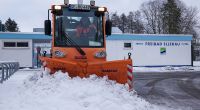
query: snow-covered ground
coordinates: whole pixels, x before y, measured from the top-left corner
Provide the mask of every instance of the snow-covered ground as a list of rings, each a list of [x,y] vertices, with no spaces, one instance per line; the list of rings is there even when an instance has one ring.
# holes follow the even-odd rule
[[[105,77],[103,78],[99,78],[95,76],[90,76],[92,77],[86,79],[82,79],[77,77],[75,78],[71,78],[66,74],[59,72],[54,76],[50,76],[44,72],[43,78],[41,78],[41,71],[33,71],[21,70],[15,74],[7,81],[3,84],[0,84],[0,110],[168,110],[173,109],[159,105],[153,105],[141,98],[137,96],[136,92],[129,92],[127,86],[121,85],[109,80]]]
[[[194,66],[190,66],[176,67],[169,67],[171,66],[163,67],[134,67],[134,72],[177,72],[182,71],[180,72],[185,71],[192,71],[190,72],[200,71],[200,62],[194,62],[194,64],[193,62]]]
[[[194,61],[193,64],[194,66],[199,67],[200,67],[200,61]]]

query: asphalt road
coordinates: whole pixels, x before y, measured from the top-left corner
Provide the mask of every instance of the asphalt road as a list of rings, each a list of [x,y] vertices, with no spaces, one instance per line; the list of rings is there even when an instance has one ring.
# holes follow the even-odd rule
[[[160,73],[145,73],[137,72],[139,73],[134,73],[135,77],[134,87],[137,93],[140,97],[142,97],[151,103],[160,105],[164,105],[173,108],[179,108],[185,110],[200,110],[200,72],[186,72]]]

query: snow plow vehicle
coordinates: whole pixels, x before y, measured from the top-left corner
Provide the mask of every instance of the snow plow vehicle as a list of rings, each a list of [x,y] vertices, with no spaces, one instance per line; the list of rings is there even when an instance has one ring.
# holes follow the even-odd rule
[[[52,5],[51,9],[49,9],[48,16],[48,20],[45,20],[45,35],[52,35],[52,42],[51,55],[47,57],[45,52],[39,57],[44,67],[50,69],[50,74],[54,74],[55,72],[60,70],[64,72],[68,72],[70,77],[76,77],[78,76],[82,78],[87,77],[93,74],[101,77],[106,76],[111,80],[113,80],[121,84],[128,84],[130,89],[134,88],[133,87],[133,83],[132,64],[131,54],[129,52],[127,59],[115,61],[106,61],[106,37],[110,37],[108,36],[111,35],[112,22],[108,19],[106,21],[107,8],[103,7],[99,7],[95,6],[95,2],[92,0],[89,5],[84,5],[79,3],[77,4],[69,4],[69,2],[65,2],[64,5]],[[52,24],[49,18],[49,14],[50,10],[52,14]]]

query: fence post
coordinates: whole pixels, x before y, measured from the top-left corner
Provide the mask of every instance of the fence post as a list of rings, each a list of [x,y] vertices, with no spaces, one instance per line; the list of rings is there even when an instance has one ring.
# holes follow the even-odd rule
[[[1,63],[0,61],[0,69],[1,73],[0,71],[1,75],[0,73],[1,77],[0,75],[1,80],[0,78],[0,83],[3,83],[6,79],[7,81],[9,77],[10,78],[17,70],[18,72],[19,67],[19,63],[17,62],[5,62]]]
[[[1,72],[1,76],[0,83],[3,83],[4,77],[4,69],[2,64],[0,62],[0,66],[1,70],[0,68]]]

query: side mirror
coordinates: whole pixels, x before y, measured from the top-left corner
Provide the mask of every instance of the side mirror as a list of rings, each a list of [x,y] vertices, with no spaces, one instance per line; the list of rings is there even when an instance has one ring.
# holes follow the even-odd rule
[[[112,22],[109,20],[107,20],[106,23],[106,28],[105,26],[106,30],[105,28],[106,32],[107,37],[108,36],[112,34]]]
[[[51,21],[49,20],[45,20],[44,24],[45,28],[45,35],[49,35],[50,37],[51,33]]]
[[[104,16],[106,14],[104,12],[96,11],[95,12],[95,16],[97,17]]]

